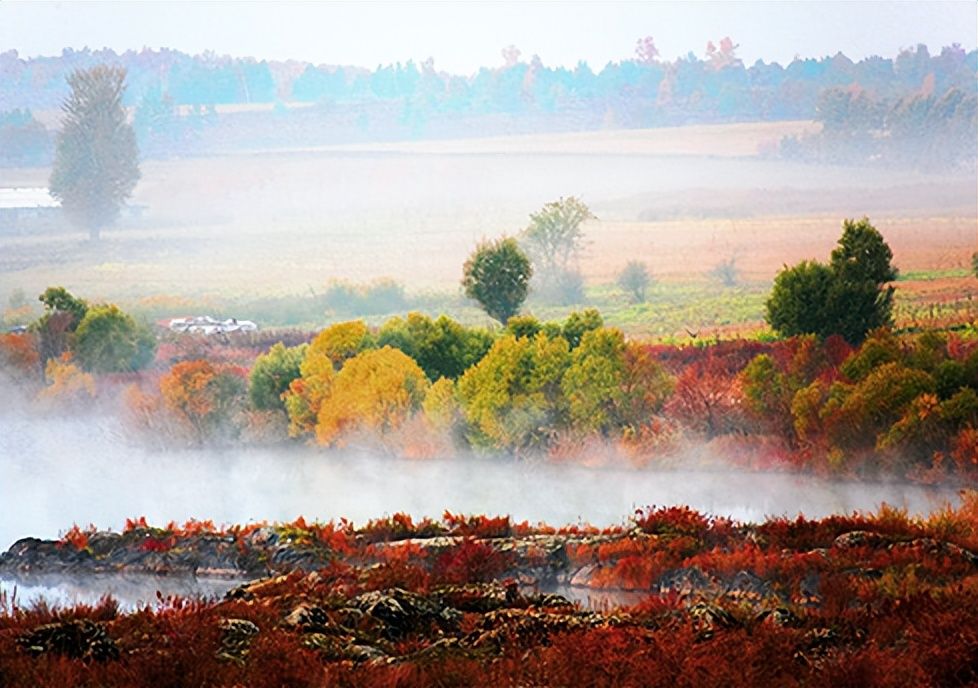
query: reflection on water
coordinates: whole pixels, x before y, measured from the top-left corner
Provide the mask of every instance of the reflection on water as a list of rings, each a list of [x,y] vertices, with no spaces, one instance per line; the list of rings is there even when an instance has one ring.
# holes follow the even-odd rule
[[[230,589],[242,583],[240,579],[197,578],[189,576],[157,576],[141,574],[122,575],[118,574],[95,574],[84,576],[71,577],[49,575],[33,576],[24,579],[0,578],[0,601],[5,600],[7,609],[15,605],[24,609],[42,600],[49,605],[66,606],[81,604],[94,605],[107,596],[112,597],[123,611],[131,611],[148,605],[155,606],[167,597],[178,596],[183,598],[212,600],[220,598]]]

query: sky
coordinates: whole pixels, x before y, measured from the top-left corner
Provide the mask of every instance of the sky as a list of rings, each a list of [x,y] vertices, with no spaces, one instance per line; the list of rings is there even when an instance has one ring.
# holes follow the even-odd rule
[[[820,57],[841,51],[854,60],[873,55],[893,56],[902,48],[925,42],[933,52],[956,41],[969,51],[978,45],[978,4],[972,0],[913,2],[798,1],[740,2],[591,2],[580,1],[492,2],[473,0],[464,2],[51,2],[0,0],[0,51],[16,48],[22,57],[60,54],[63,48],[112,48],[116,50],[168,47],[190,53],[205,52],[281,60],[291,58],[321,64],[368,66],[434,58],[436,69],[470,74],[482,66],[499,66],[503,47],[515,44],[525,60],[537,53],[546,65],[572,67],[581,59],[595,68],[633,56],[637,39],[652,35],[664,59],[673,59],[691,51],[702,57],[707,42],[730,36],[740,47],[738,53],[748,65],[757,59],[787,63],[795,57]]]

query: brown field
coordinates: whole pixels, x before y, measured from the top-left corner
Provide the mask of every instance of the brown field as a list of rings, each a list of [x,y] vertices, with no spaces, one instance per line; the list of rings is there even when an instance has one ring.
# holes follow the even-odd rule
[[[645,261],[653,273],[663,279],[679,280],[700,276],[718,262],[734,258],[744,278],[751,280],[770,280],[785,265],[808,259],[826,260],[839,237],[841,230],[841,216],[808,216],[800,215],[728,220],[681,220],[658,222],[637,222],[593,223],[589,230],[592,246],[582,262],[585,276],[596,281],[611,281],[626,262],[637,259]],[[879,217],[872,219],[893,250],[895,263],[902,271],[940,271],[966,267],[975,248],[978,219],[958,216],[925,218]]]

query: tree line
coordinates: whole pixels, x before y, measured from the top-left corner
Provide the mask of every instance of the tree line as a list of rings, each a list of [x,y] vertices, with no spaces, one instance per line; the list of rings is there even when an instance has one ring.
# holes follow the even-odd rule
[[[66,78],[73,72],[103,65],[125,68],[129,79],[123,105],[135,109],[136,128],[144,148],[161,152],[190,142],[218,117],[214,105],[279,103],[274,115],[289,115],[288,102],[318,103],[324,117],[346,111],[369,130],[371,117],[384,120],[393,106],[396,123],[418,134],[429,119],[508,114],[534,117],[541,130],[648,127],[689,123],[798,119],[812,119],[822,110],[824,91],[841,88],[866,93],[875,100],[894,102],[922,93],[942,95],[956,88],[966,96],[975,95],[978,51],[967,52],[953,44],[932,55],[924,44],[900,51],[893,59],[875,56],[854,62],[840,53],[832,57],[797,59],[786,65],[758,61],[748,67],[737,55],[737,47],[729,38],[709,45],[702,56],[691,52],[672,61],[661,59],[650,36],[637,42],[633,58],[610,63],[595,71],[583,61],[572,69],[546,66],[536,55],[526,59],[514,47],[503,51],[503,65],[478,69],[472,76],[439,71],[432,62],[382,65],[373,70],[346,66],[306,65],[221,56],[210,53],[193,56],[170,50],[130,52],[64,50],[60,56],[23,59],[13,50],[0,54],[0,101],[21,112],[56,107],[67,95]],[[4,128],[36,137],[33,155],[44,155],[38,124],[32,117],[30,123],[0,123],[0,142],[5,139]],[[7,154],[0,146],[0,160],[19,153]]]

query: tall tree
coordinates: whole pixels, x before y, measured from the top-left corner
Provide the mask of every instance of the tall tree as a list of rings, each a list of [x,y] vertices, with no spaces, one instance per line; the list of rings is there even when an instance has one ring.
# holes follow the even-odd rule
[[[62,105],[64,114],[63,127],[58,136],[55,160],[49,183],[51,194],[60,200],[65,212],[72,221],[89,231],[92,240],[98,240],[101,229],[114,221],[126,199],[130,197],[140,177],[136,139],[121,102],[125,86],[126,69],[101,65],[91,69],[74,71],[67,79],[72,91]]]

